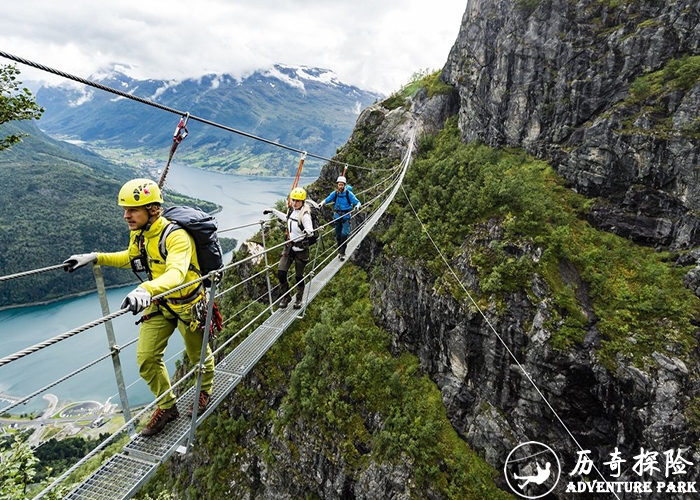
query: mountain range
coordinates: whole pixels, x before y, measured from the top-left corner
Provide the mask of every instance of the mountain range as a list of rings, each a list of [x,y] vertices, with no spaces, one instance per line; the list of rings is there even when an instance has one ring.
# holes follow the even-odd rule
[[[317,68],[287,66],[279,64],[241,79],[225,74],[209,74],[196,79],[174,80],[137,80],[127,76],[123,67],[118,66],[93,77],[90,81],[196,117],[188,122],[188,136],[178,149],[176,160],[196,167],[221,171],[267,175],[289,175],[296,171],[299,154],[231,131],[235,130],[327,158],[331,157],[350,135],[360,111],[383,96],[345,84],[331,71]],[[147,156],[167,156],[179,116],[108,91],[69,82],[58,86],[42,86],[36,93],[37,102],[46,109],[38,127],[52,137],[73,141],[79,141],[92,148],[116,150],[138,151]],[[320,165],[309,159],[307,169],[319,171]],[[222,128],[197,121],[197,117],[229,129]],[[118,160],[127,161],[124,154]]]

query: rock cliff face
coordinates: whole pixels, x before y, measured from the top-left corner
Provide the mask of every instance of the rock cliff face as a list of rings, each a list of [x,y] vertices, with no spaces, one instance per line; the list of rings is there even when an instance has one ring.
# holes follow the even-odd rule
[[[697,244],[699,224],[696,213],[700,205],[697,167],[699,156],[697,123],[700,91],[695,56],[700,55],[700,9],[693,0],[671,1],[643,0],[612,2],[596,0],[491,1],[469,0],[462,24],[462,29],[445,66],[443,78],[460,90],[460,127],[465,141],[481,140],[492,146],[520,146],[536,156],[548,159],[577,191],[592,197],[601,197],[611,203],[600,203],[590,216],[597,225],[644,243],[687,249]],[[670,62],[685,61],[688,81],[676,81],[641,92],[640,77],[669,69]]]
[[[597,333],[591,328],[585,344],[564,352],[553,349],[548,341],[551,334],[546,325],[552,314],[545,285],[535,282],[532,288],[539,296],[534,300],[524,292],[511,294],[506,301],[505,312],[496,313],[495,308],[485,310],[483,315],[470,311],[452,297],[436,292],[434,285],[435,279],[429,272],[401,260],[391,261],[366,245],[367,254],[380,255],[371,262],[374,267],[373,298],[375,313],[386,328],[393,333],[396,353],[407,349],[419,357],[423,367],[440,387],[448,414],[454,426],[471,446],[496,468],[502,469],[509,452],[521,443],[532,441],[545,443],[557,451],[562,462],[562,474],[573,471],[579,447],[592,451],[590,456],[599,468],[616,449],[631,462],[642,448],[662,453],[671,449],[683,449],[685,458],[694,463],[700,461],[697,432],[686,421],[686,410],[698,393],[697,379],[692,373],[700,365],[696,358],[691,367],[676,358],[659,353],[653,355],[658,367],[643,371],[620,360],[618,371],[612,374],[598,362],[594,353]],[[469,267],[469,248],[483,242],[468,241],[463,244],[464,252],[453,264],[467,288],[478,289],[474,270]],[[634,481],[640,479],[628,468],[618,481]],[[561,483],[553,498],[581,498],[577,495],[567,496]],[[691,468],[684,480],[697,481],[700,475],[696,468]],[[493,226],[484,229],[498,235],[499,227]],[[677,498],[666,493],[649,498]],[[504,346],[517,356],[517,364]],[[638,498],[620,493],[620,498]]]
[[[646,245],[676,250],[691,250],[683,259],[694,261],[697,257],[700,198],[698,179],[700,82],[696,56],[700,54],[700,14],[696,1],[628,1],[615,6],[603,1],[515,1],[469,0],[461,31],[441,75],[459,94],[459,124],[463,141],[478,140],[492,146],[518,147],[550,162],[575,190],[596,200],[589,219],[594,225]],[[502,468],[507,455],[518,443],[536,439],[564,452],[562,473],[574,470],[579,446],[589,450],[598,468],[617,448],[630,463],[618,481],[641,480],[632,470],[633,457],[643,449],[662,452],[682,449],[690,462],[684,480],[700,480],[698,434],[686,417],[698,400],[697,352],[688,364],[667,353],[654,353],[655,366],[642,371],[619,358],[617,372],[611,373],[595,359],[598,332],[592,326],[583,345],[564,352],[554,350],[548,343],[552,312],[545,285],[533,276],[532,295],[511,293],[503,312],[488,308],[483,315],[467,311],[451,297],[435,292],[431,273],[410,263],[385,258],[377,245],[365,244],[359,262],[373,269],[373,299],[377,316],[394,335],[394,350],[407,349],[419,356],[423,366],[441,388],[445,405],[456,430],[495,467]],[[469,265],[470,248],[484,243],[475,240],[462,242],[463,253],[453,264],[467,287],[479,288],[475,272]],[[685,278],[690,290],[700,290],[699,267]],[[501,229],[494,221],[482,229],[497,240]],[[644,498],[686,498],[683,494],[653,493]],[[560,487],[555,491],[557,498],[581,498]],[[576,271],[562,263],[561,272],[579,281]],[[520,367],[504,349],[504,343],[518,357]],[[687,70],[688,81],[673,80]],[[639,498],[623,491],[618,498]],[[521,249],[535,257],[535,249]],[[586,296],[578,297],[585,308]]]

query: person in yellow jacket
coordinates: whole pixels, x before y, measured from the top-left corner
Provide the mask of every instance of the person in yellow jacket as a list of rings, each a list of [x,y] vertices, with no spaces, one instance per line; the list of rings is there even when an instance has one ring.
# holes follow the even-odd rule
[[[199,282],[169,295],[157,301],[152,301],[152,297],[200,277],[197,257],[193,238],[184,230],[170,231],[165,242],[168,257],[163,258],[159,249],[160,236],[170,222],[161,215],[163,199],[159,186],[150,179],[135,179],[123,184],[118,196],[118,204],[124,208],[124,216],[130,231],[130,242],[126,250],[112,253],[94,253],[73,255],[64,262],[64,270],[72,272],[90,263],[147,271],[149,279],[142,283],[124,298],[120,308],[128,308],[134,315],[144,310],[137,347],[137,361],[141,377],[146,381],[155,397],[168,393],[159,403],[149,422],[140,433],[146,437],[162,431],[166,424],[179,416],[175,396],[172,392],[170,380],[163,358],[169,338],[177,327],[184,340],[185,348],[189,359],[194,365],[199,362],[203,339],[203,330],[197,327],[192,314],[192,306],[205,297],[203,285]],[[198,407],[198,416],[202,414],[209,403],[214,377],[214,360],[210,357],[204,367]],[[207,346],[207,356],[211,355],[211,349]]]

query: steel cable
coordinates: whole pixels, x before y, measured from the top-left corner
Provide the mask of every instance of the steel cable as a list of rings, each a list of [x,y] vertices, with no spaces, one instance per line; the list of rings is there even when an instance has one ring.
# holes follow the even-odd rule
[[[81,326],[75,329],[56,336],[52,338],[34,345],[28,348],[24,349],[6,357],[0,358],[0,366],[4,365],[33,353],[67,339],[71,337],[122,315],[129,311],[128,307]]]

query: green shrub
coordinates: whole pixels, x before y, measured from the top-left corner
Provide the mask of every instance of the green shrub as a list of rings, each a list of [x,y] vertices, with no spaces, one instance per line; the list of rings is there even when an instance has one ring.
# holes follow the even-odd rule
[[[460,142],[456,121],[452,119],[435,139],[423,141],[422,155],[415,160],[406,177],[404,189],[410,200],[398,199],[391,208],[395,221],[382,237],[388,251],[423,263],[439,277],[446,269],[423,228],[450,261],[464,251],[463,242],[468,241],[469,262],[478,272],[480,289],[471,291],[478,299],[503,300],[508,293],[519,291],[530,293],[533,275],[544,277],[557,308],[557,316],[551,324],[553,346],[563,349],[583,341],[586,331],[595,323],[602,336],[599,356],[611,369],[618,354],[631,358],[639,365],[649,362],[649,355],[655,351],[684,356],[696,345],[692,320],[700,315],[700,301],[682,285],[685,269],[673,265],[669,255],[636,245],[625,239],[591,227],[584,219],[589,201],[565,187],[562,181],[547,164],[516,151],[496,150],[477,143],[466,145]],[[561,263],[568,263],[579,282],[562,279]],[[576,294],[586,297],[592,308],[590,312]],[[535,262],[532,251],[539,248],[542,256]],[[414,208],[422,223],[413,215]]]
[[[439,78],[441,71],[431,71],[426,69],[413,74],[411,80],[398,91],[390,96],[382,103],[384,107],[390,110],[396,109],[405,105],[407,98],[414,95],[419,89],[426,89],[428,97],[432,97],[436,95],[447,94],[453,91],[453,87],[440,81]]]

